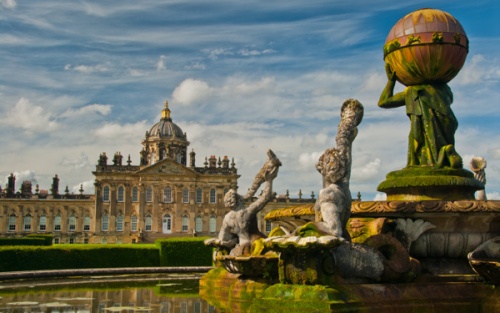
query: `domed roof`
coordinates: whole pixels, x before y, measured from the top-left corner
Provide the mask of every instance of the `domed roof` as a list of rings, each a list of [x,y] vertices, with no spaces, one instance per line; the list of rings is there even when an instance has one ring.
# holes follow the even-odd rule
[[[165,102],[165,107],[162,112],[162,117],[160,121],[151,127],[150,131],[148,132],[148,136],[154,136],[158,137],[163,138],[175,137],[179,139],[186,140],[186,135],[178,125],[173,122],[170,116],[170,110],[168,107],[168,101]]]

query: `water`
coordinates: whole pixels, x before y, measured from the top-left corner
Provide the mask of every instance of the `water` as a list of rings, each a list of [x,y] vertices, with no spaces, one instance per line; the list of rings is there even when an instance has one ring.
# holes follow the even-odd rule
[[[164,274],[162,275],[130,275],[103,277],[77,277],[65,279],[17,281],[8,281],[0,282],[0,312],[48,312],[52,313],[61,312],[76,312],[80,313],[95,312],[107,313],[112,312],[128,312],[195,313],[216,312],[215,308],[199,297],[198,292],[198,275],[188,275]]]

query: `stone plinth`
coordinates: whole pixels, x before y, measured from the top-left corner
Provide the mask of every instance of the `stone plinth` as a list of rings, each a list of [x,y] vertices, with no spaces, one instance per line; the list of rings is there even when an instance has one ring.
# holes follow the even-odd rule
[[[473,172],[462,169],[457,169],[447,168],[439,169],[428,167],[410,167],[400,170],[391,172],[386,176],[386,180],[381,183],[376,190],[386,193],[388,201],[398,200],[405,201],[438,200],[450,201],[461,200],[474,200],[474,194],[477,190],[484,189],[484,185],[474,178]]]

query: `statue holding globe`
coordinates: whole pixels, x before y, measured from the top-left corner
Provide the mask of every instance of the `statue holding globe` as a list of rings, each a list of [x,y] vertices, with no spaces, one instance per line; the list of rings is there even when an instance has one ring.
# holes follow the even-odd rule
[[[408,14],[396,23],[389,33],[384,46],[384,60],[388,81],[380,97],[378,106],[384,108],[406,107],[406,113],[410,120],[410,132],[408,138],[408,148],[407,167],[401,170],[389,173],[386,180],[379,185],[378,190],[388,193],[388,200],[397,200],[406,197],[423,200],[450,200],[473,197],[474,190],[480,188],[480,183],[473,179],[473,174],[463,169],[462,159],[455,149],[455,140],[454,136],[458,126],[458,122],[451,108],[453,95],[447,83],[457,75],[465,62],[469,42],[461,25],[451,14],[435,9],[421,9]],[[402,92],[394,94],[396,80],[407,87]],[[456,191],[446,193],[450,188]]]

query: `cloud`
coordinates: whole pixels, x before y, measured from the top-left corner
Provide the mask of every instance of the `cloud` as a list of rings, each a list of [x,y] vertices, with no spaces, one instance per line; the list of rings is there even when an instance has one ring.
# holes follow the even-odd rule
[[[500,193],[496,191],[495,192],[491,192],[491,193],[486,192],[486,198],[489,200],[500,200]]]
[[[104,116],[108,115],[111,111],[112,109],[112,105],[104,104],[92,104],[76,109],[70,109],[65,112],[61,114],[61,117],[77,117],[79,118],[83,116],[81,115],[92,115],[97,113]]]
[[[65,167],[69,168],[73,170],[88,169],[90,169],[92,164],[91,163],[88,158],[88,157],[85,152],[81,152],[80,156],[72,159],[67,158],[63,158],[60,163],[63,167]]]
[[[23,181],[31,181],[33,186],[34,187],[38,182],[38,178],[36,172],[36,171],[28,169],[27,170],[17,171],[16,171],[12,173],[16,179],[16,192],[20,187]],[[3,182],[3,186],[7,185],[9,175],[5,176]]]
[[[500,67],[496,59],[486,59],[486,57],[480,54],[476,54],[467,62],[465,64],[461,71],[453,81],[453,84],[460,86],[464,86],[482,84],[489,82],[498,82],[500,79]]]
[[[131,138],[135,138],[144,134],[145,130],[149,129],[148,123],[145,121],[140,121],[140,122],[122,125],[117,123],[107,123],[100,127],[95,130],[94,133],[99,138],[118,140],[119,139],[128,141]],[[139,139],[137,142],[139,143]]]
[[[384,193],[376,193],[374,198],[373,201],[387,201],[387,195]]]
[[[219,57],[220,56],[229,55],[233,55],[235,54],[228,49],[220,48],[216,48],[218,49],[204,49],[201,51],[207,55],[209,59],[213,60],[217,60]]]
[[[212,94],[212,89],[205,81],[189,78],[181,83],[178,87],[176,87],[172,94],[173,100],[176,103],[187,105],[190,105],[202,99],[206,98]]]
[[[12,9],[16,8],[17,5],[16,0],[1,0],[0,3],[1,6],[7,9]]]
[[[94,180],[87,180],[89,181],[84,181],[71,187],[70,190],[71,193],[76,194],[80,194],[80,189],[83,188],[83,194],[93,194],[95,191]]]
[[[80,65],[74,66],[70,64],[66,64],[63,68],[67,71],[71,71],[83,73],[87,74],[96,73],[102,73],[107,72],[111,69],[109,69],[109,64],[84,65]]]
[[[50,132],[59,128],[59,124],[55,120],[50,113],[40,106],[33,105],[27,98],[21,98],[11,109],[6,112],[3,118],[0,118],[0,122],[5,126],[11,126],[9,127],[24,129],[27,133],[40,132]]]
[[[353,168],[352,171],[352,178],[359,181],[364,181],[371,180],[376,177],[379,173],[381,168],[381,160],[378,158],[375,159],[370,161],[360,168]]]
[[[301,153],[298,158],[298,161],[300,165],[303,169],[307,169],[313,171],[315,168],[315,166],[319,159],[322,154],[322,152],[313,152],[311,153]]]
[[[161,55],[156,65],[156,70],[159,71],[165,71],[167,69],[166,64],[166,57],[165,55]]]

